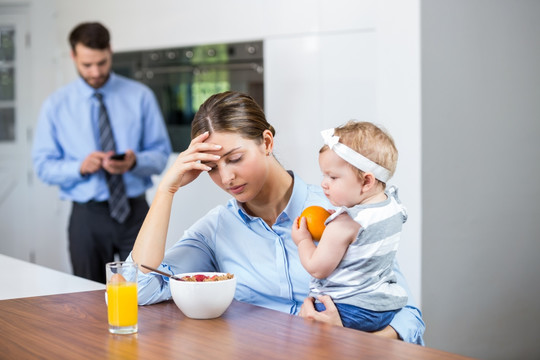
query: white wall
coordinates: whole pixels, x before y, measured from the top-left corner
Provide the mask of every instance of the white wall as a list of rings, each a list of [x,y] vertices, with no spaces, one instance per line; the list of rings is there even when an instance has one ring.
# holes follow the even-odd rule
[[[540,1],[508,0],[430,0],[422,3],[422,49],[423,237],[422,292],[424,317],[427,324],[426,339],[429,346],[485,359],[539,359],[540,287],[538,277],[540,273],[540,190],[540,140],[540,27]]]

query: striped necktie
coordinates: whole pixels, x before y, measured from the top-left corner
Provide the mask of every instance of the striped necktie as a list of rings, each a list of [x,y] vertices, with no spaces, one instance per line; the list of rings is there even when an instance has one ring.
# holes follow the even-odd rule
[[[126,193],[122,175],[116,175],[105,172],[108,187],[110,193],[108,201],[110,214],[117,222],[122,223],[126,220],[130,212],[130,205]],[[106,108],[103,102],[103,95],[97,92],[95,95],[99,102],[99,122],[98,120],[100,139],[101,150],[105,152],[112,151],[116,151],[116,147],[115,142]]]

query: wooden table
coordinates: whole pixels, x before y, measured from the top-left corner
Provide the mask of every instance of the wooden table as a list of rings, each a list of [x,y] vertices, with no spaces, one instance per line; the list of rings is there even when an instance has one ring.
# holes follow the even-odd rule
[[[103,291],[92,291],[5,300],[0,301],[0,358],[13,359],[128,359],[132,358],[149,359],[345,359],[467,359],[458,355],[384,338],[354,330],[327,325],[298,317],[235,301],[220,318],[208,320],[196,320],[185,317],[172,301],[139,307],[139,333],[131,335],[113,335],[108,332],[107,313]]]

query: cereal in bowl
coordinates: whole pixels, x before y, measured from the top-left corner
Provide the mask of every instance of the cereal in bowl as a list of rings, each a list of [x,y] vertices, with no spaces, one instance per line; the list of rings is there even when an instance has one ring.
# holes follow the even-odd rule
[[[183,276],[180,280],[191,282],[200,282],[219,281],[231,279],[235,276],[233,274],[227,273],[228,274],[208,276],[202,274],[198,274],[190,276]]]

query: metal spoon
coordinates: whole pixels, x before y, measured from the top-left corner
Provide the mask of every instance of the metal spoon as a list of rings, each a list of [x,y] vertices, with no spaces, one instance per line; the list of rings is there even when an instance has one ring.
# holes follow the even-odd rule
[[[147,269],[162,275],[173,279],[176,280],[180,281],[184,281],[184,280],[180,278],[175,276],[175,275],[168,274],[157,269],[141,264],[141,266]]]

